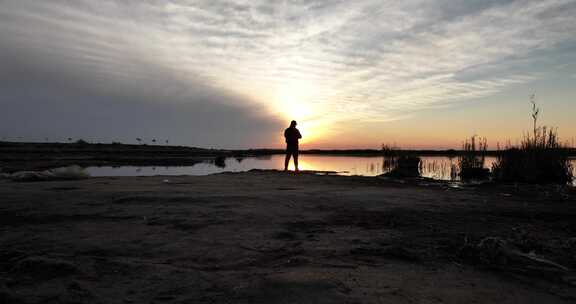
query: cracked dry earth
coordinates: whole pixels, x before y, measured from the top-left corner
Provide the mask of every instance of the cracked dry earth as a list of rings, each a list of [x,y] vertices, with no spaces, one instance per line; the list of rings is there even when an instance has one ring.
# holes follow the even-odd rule
[[[575,303],[576,286],[547,273],[510,271],[479,264],[461,257],[461,247],[490,236],[498,236],[527,252],[533,252],[572,269],[576,268],[576,244],[570,245],[576,235],[576,204],[574,190],[556,193],[522,191],[493,186],[471,189],[453,189],[439,184],[426,186],[397,183],[376,178],[284,174],[270,170],[206,176],[94,178],[78,181],[20,183],[0,182],[0,302],[5,303]]]

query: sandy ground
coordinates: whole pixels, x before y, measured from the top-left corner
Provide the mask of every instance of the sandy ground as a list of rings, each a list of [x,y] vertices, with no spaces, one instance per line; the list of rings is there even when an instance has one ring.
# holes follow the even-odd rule
[[[513,187],[490,187],[455,189],[440,185],[409,185],[373,178],[284,174],[267,171],[197,177],[95,178],[78,181],[20,183],[0,182],[0,302],[5,303],[576,303],[576,288],[559,275],[538,270],[524,271],[523,267],[509,268],[505,262],[498,267],[467,258],[462,249],[489,236],[501,237],[523,251],[535,253],[572,269],[576,268],[576,215],[576,194],[571,190],[518,189]]]

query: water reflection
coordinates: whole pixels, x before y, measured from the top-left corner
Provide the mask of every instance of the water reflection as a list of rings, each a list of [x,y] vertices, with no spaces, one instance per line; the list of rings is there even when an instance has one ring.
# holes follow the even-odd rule
[[[191,166],[175,167],[134,167],[130,166],[114,167],[92,167],[86,169],[92,176],[142,176],[165,175],[205,175],[224,172],[237,172],[248,171],[252,169],[283,169],[284,155],[273,155],[271,156],[240,158],[242,159],[233,158],[221,159],[212,163],[199,163]],[[342,175],[376,176],[389,172],[393,167],[392,160],[382,157],[360,157],[338,156],[301,155],[300,164],[300,170],[335,171]],[[421,156],[420,172],[422,176],[442,180],[458,180],[457,172],[458,158],[443,156]],[[496,159],[495,157],[486,157],[485,167],[491,168]],[[576,159],[571,161],[576,172]],[[293,169],[293,163],[289,169]]]

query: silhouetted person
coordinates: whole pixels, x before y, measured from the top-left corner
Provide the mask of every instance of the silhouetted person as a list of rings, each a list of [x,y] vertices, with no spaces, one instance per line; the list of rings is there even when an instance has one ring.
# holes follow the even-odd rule
[[[302,137],[298,129],[296,128],[297,122],[293,120],[290,125],[291,126],[284,131],[284,136],[287,144],[286,151],[285,166],[284,171],[287,171],[291,156],[293,157],[295,166],[295,171],[298,171],[298,155],[299,149],[298,142]]]

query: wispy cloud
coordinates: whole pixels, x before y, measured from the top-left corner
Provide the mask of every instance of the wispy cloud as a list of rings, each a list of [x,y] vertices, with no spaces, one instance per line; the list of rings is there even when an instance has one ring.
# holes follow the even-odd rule
[[[531,61],[557,51],[558,44],[576,41],[575,0],[474,1],[389,1],[373,0],[279,1],[257,0],[87,1],[61,1],[4,0],[0,5],[0,48],[52,65],[66,66],[69,73],[81,75],[94,86],[119,90],[145,88],[164,91],[165,98],[181,103],[186,92],[180,88],[158,87],[156,71],[146,66],[160,67],[179,82],[220,90],[244,98],[218,101],[249,107],[258,106],[270,113],[300,115],[320,123],[349,120],[386,121],[406,117],[421,109],[444,106],[496,93],[513,85],[531,81],[541,76],[538,71],[525,68]],[[297,113],[285,108],[304,108]]]

